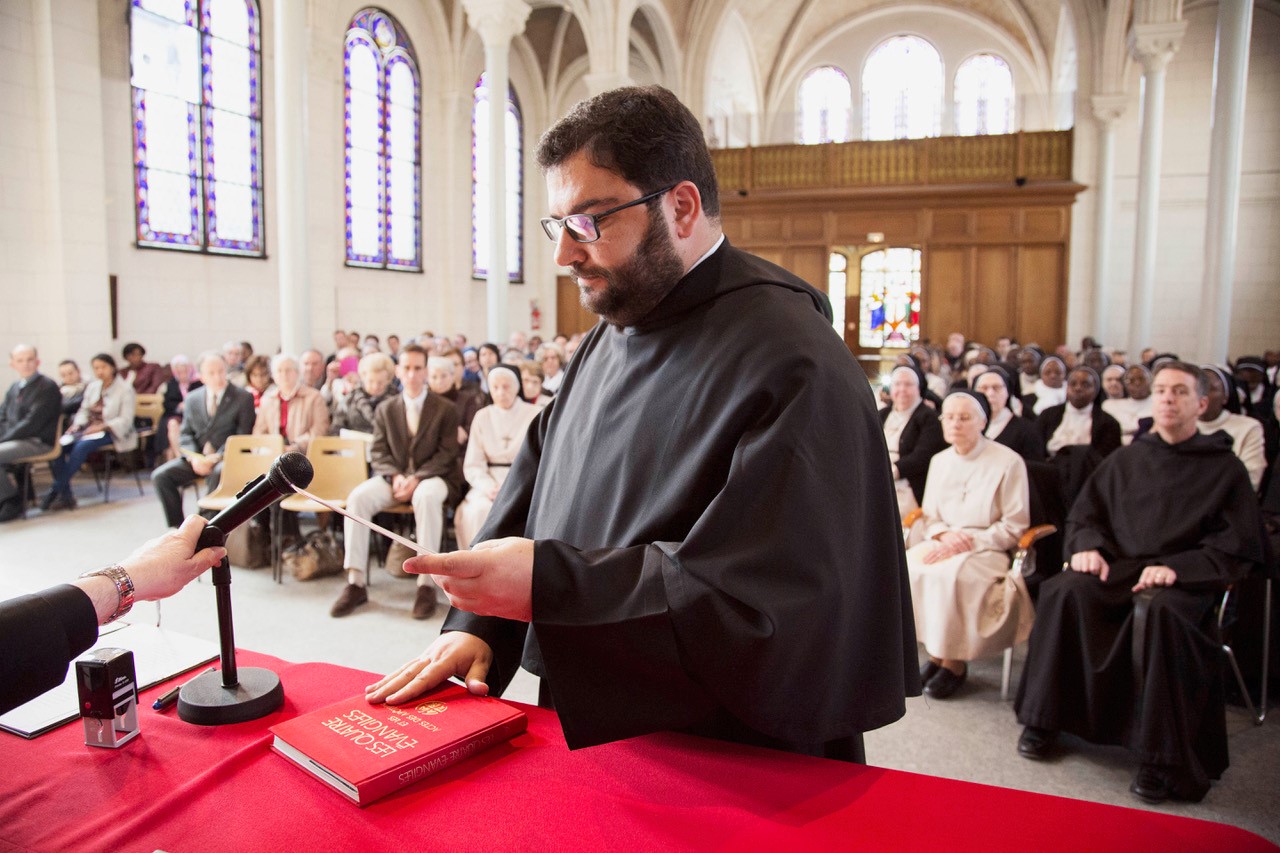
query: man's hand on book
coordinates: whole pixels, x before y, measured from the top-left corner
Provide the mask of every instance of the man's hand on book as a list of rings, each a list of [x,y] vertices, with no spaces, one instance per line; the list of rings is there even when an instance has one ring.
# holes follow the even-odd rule
[[[366,698],[369,702],[396,704],[409,701],[430,690],[452,676],[464,679],[469,692],[478,695],[487,695],[488,687],[485,681],[492,659],[492,650],[486,642],[477,636],[459,631],[452,631],[441,635],[423,653],[375,683],[366,687]]]
[[[531,596],[534,543],[530,539],[510,537],[479,543],[469,551],[421,555],[404,562],[404,571],[416,574],[430,574],[438,586],[446,593],[452,606],[482,616],[491,616],[527,622],[532,620]]]

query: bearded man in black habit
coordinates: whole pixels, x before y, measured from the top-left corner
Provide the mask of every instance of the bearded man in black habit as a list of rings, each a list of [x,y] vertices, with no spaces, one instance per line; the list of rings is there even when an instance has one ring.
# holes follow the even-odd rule
[[[1154,430],[1106,458],[1086,483],[1068,516],[1065,549],[1072,557],[1062,573],[1042,583],[1024,671],[1015,708],[1024,729],[1017,748],[1025,758],[1048,758],[1060,730],[1091,742],[1127,746],[1142,762],[1130,790],[1149,803],[1174,798],[1199,801],[1228,765],[1222,674],[1223,653],[1213,637],[1214,606],[1226,586],[1263,567],[1267,557],[1261,513],[1245,469],[1223,433],[1199,435],[1195,423],[1207,406],[1208,382],[1200,368],[1171,360],[1157,369],[1153,380]]]
[[[649,87],[617,89],[581,103],[543,137],[538,150],[552,215],[541,221],[560,265],[571,269],[585,305],[603,319],[583,340],[553,401],[534,422],[473,550],[407,560],[406,570],[433,574],[453,606],[440,637],[423,654],[370,688],[369,700],[403,702],[451,676],[463,677],[473,692],[502,691],[520,665],[542,677],[540,701],[557,709],[569,747],[576,748],[661,730],[674,730],[816,755],[862,761],[862,732],[896,721],[919,688],[910,596],[888,459],[868,381],[832,327],[827,297],[784,269],[731,247],[721,231],[715,172],[698,122],[669,90]]]

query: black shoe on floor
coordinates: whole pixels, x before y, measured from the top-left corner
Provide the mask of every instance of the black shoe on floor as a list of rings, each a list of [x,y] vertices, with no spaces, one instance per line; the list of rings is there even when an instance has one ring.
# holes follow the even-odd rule
[[[1143,764],[1138,771],[1130,787],[1131,792],[1144,801],[1151,804],[1160,804],[1171,798],[1173,794],[1173,782],[1163,767],[1150,764]]]
[[[924,686],[923,690],[924,694],[932,698],[940,700],[950,697],[967,679],[967,666],[958,674],[945,667],[939,667],[937,672]]]
[[[75,496],[69,493],[64,494],[52,494],[45,499],[42,503],[42,510],[46,511],[73,510],[79,506]]]
[[[928,683],[938,672],[941,667],[941,665],[930,660],[923,665],[920,670],[920,677],[922,686]]]
[[[1017,746],[1017,751],[1022,757],[1034,760],[1044,760],[1049,757],[1057,739],[1057,733],[1050,730],[1026,725],[1019,739]]]
[[[52,489],[41,501],[39,507],[41,511],[49,511],[53,504],[58,498],[58,493]]]
[[[338,618],[349,615],[355,609],[368,601],[367,591],[365,587],[349,583],[344,588],[337,599],[331,607],[330,613],[331,617]]]

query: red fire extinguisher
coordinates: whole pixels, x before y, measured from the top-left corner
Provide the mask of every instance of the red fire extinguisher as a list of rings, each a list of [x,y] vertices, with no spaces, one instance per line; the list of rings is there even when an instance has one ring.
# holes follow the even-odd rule
[[[541,322],[541,312],[536,299],[529,302],[531,307],[530,324],[531,331],[536,331],[540,330]]]

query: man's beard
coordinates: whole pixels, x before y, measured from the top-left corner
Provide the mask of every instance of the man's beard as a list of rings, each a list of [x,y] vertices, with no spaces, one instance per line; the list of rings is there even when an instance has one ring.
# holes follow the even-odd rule
[[[670,236],[660,206],[650,210],[649,223],[644,236],[632,257],[616,268],[610,269],[575,264],[572,271],[576,282],[580,276],[598,277],[606,283],[601,289],[592,290],[579,283],[581,305],[615,326],[623,327],[634,325],[652,311],[677,283],[684,273],[683,263],[676,251]]]

